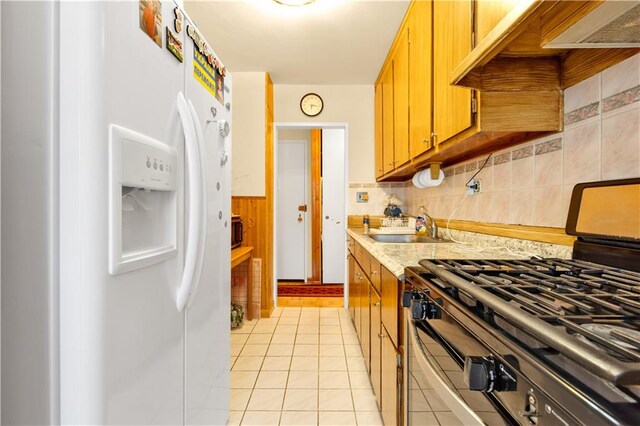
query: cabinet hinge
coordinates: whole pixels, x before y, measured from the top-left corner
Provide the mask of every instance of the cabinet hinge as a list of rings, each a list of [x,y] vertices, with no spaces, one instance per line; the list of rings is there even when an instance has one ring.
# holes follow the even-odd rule
[[[476,114],[477,112],[477,99],[474,94],[471,100],[471,112],[472,114]]]
[[[402,369],[402,355],[398,354],[396,355],[397,361],[397,367],[398,369]]]

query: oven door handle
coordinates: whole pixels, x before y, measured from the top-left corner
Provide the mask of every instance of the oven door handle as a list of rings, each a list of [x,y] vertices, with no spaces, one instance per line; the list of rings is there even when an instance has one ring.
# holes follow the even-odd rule
[[[420,368],[438,395],[450,409],[461,421],[465,425],[483,425],[485,424],[481,419],[467,404],[446,382],[441,376],[438,371],[429,360],[422,347],[417,335],[416,327],[411,317],[411,313],[407,312],[405,316],[407,319],[407,327],[409,331],[410,338],[414,343],[416,359]]]

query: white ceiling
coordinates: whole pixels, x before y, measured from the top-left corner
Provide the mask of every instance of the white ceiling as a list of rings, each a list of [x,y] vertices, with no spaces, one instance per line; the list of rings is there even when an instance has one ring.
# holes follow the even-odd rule
[[[187,11],[230,72],[269,71],[274,84],[372,84],[376,78],[409,4],[409,0],[318,0],[313,4],[302,7],[290,7],[279,5],[271,0],[196,1],[186,1]]]

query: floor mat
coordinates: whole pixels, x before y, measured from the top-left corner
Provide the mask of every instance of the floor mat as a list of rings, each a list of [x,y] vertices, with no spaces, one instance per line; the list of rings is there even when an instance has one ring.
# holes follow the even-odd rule
[[[301,284],[278,284],[278,296],[283,297],[311,297],[315,296],[330,297],[343,297],[343,285],[327,284],[323,285]]]

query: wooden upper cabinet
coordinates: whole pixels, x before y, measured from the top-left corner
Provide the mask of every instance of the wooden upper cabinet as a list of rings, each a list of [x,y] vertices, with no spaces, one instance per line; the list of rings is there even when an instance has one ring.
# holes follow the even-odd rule
[[[476,45],[485,38],[490,31],[512,10],[516,2],[515,0],[476,0],[475,10],[476,8]]]
[[[374,112],[375,134],[375,175],[377,179],[384,174],[383,151],[383,88],[381,83],[375,84]]]
[[[419,1],[414,3],[408,18],[409,36],[409,103],[410,107],[409,116],[410,129],[409,136],[410,156],[414,158],[423,153],[432,147],[431,131],[432,97],[432,66],[431,62],[432,48],[432,1]]]
[[[456,1],[433,1],[433,42],[434,50],[433,61],[434,83],[434,131],[436,135],[436,144],[444,141],[472,126],[473,122],[471,103],[472,99],[472,90],[456,86],[450,84],[451,73],[457,66],[472,50],[472,0],[460,0]]]
[[[383,169],[384,174],[394,169],[394,103],[393,70],[393,64],[392,61],[382,74],[382,98],[383,104],[382,119]]]
[[[409,53],[408,30],[406,27],[400,35],[393,58],[394,110],[394,168],[397,168],[409,161],[409,58]]]

